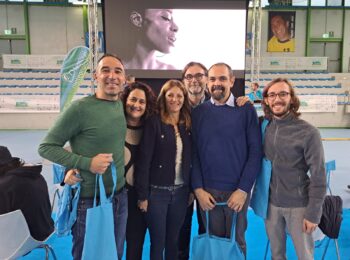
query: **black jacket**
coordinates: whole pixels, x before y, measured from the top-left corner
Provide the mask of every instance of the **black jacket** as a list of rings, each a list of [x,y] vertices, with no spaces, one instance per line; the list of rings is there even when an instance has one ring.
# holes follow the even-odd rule
[[[148,199],[150,185],[165,186],[174,185],[175,175],[176,140],[174,126],[165,124],[161,120],[159,115],[158,115],[148,119],[145,123],[144,130],[135,165],[135,186],[137,190],[139,200],[143,200]],[[191,161],[191,132],[185,129],[185,125],[179,124],[179,131],[183,143],[182,162],[182,172],[185,185],[189,184]]]
[[[38,165],[36,166],[28,166],[22,167],[6,172],[5,175],[0,177],[0,214],[4,214],[19,209],[21,210],[25,218],[32,236],[36,239],[41,241],[44,240],[53,232],[54,228],[53,221],[51,217],[51,208],[48,191],[48,188],[45,180],[41,174],[42,166]]]

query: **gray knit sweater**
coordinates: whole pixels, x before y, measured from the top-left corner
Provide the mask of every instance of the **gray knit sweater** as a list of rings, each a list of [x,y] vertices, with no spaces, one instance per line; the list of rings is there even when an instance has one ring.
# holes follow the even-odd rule
[[[322,211],[322,206],[326,191],[326,179],[324,161],[324,153],[319,131],[314,127],[305,121],[294,117],[291,113],[282,119],[273,119],[267,127],[265,137],[264,148],[265,156],[272,161],[272,175],[270,185],[270,193],[269,202],[278,207],[292,208],[297,207],[306,207],[305,218],[313,223],[319,223]]]

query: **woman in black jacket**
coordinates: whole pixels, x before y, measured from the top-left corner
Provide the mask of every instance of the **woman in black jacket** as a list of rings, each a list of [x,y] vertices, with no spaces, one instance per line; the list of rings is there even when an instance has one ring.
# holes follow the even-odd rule
[[[190,110],[187,93],[183,83],[177,80],[169,80],[163,85],[158,98],[158,104],[159,114],[148,119],[145,123],[143,134],[136,163],[136,188],[138,193],[139,203],[139,208],[146,213],[146,218],[150,234],[151,244],[151,260],[163,259],[163,253],[165,249],[165,259],[177,259],[177,244],[179,233],[181,227],[185,216],[189,194],[189,179],[191,163],[191,140],[190,129],[191,125]]]

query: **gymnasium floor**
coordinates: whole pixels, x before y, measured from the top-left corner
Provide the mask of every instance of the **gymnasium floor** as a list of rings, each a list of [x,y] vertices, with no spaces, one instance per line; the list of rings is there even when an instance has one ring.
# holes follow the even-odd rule
[[[52,195],[55,188],[53,184],[52,178],[51,163],[43,159],[38,155],[37,150],[39,144],[44,137],[47,131],[45,130],[15,130],[11,131],[5,130],[0,130],[0,145],[8,146],[13,156],[23,158],[26,162],[35,163],[43,162],[44,166],[43,174],[47,181],[50,193]],[[350,141],[323,141],[326,161],[332,160],[336,160],[336,171],[333,172],[331,178],[331,188],[334,195],[339,195],[343,198],[344,208],[350,208],[350,190],[346,188],[350,183]],[[350,129],[320,129],[322,138],[350,138]]]
[[[47,131],[45,130],[0,130],[0,144],[8,147],[13,156],[19,157],[30,163],[38,163],[42,162],[44,166],[43,170],[43,174],[48,184],[50,196],[52,197],[55,187],[53,184],[53,180],[51,167],[51,163],[41,158],[37,152],[38,145],[44,137]],[[350,191],[347,187],[350,183],[350,163],[349,159],[350,151],[350,141],[323,141],[326,161],[332,160],[336,160],[336,169],[331,176],[331,188],[334,195],[340,195],[343,200],[343,208],[348,210],[344,210],[344,217],[350,218]],[[248,259],[263,259],[263,254],[266,244],[266,240],[262,226],[262,221],[256,218],[253,213],[249,210],[249,225],[247,233],[248,255]],[[59,259],[70,259],[70,251],[71,243],[70,236],[62,239],[55,238],[53,245]],[[350,260],[350,243],[349,220],[347,219],[342,224],[347,224],[346,231],[342,227],[340,245],[341,259],[345,259]],[[350,138],[350,129],[320,129],[322,138]],[[335,254],[333,243],[331,243],[332,249],[327,254],[326,259],[335,259]],[[23,259],[38,259],[40,253],[31,253]],[[287,249],[288,259],[296,259],[295,253]],[[149,242],[145,242],[144,259],[147,259]],[[316,255],[315,259],[320,259],[321,251],[316,251]],[[256,233],[259,228],[260,235],[264,239],[258,239]],[[288,248],[292,248],[290,241]],[[249,247],[249,245],[254,245],[254,248]]]

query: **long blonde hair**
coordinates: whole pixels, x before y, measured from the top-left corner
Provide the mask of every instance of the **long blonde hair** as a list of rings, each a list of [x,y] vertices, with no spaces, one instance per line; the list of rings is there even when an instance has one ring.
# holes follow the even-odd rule
[[[189,130],[191,127],[190,105],[189,103],[187,90],[181,81],[171,79],[173,80],[168,80],[162,87],[159,94],[157,102],[158,110],[159,110],[162,122],[168,124],[171,122],[170,117],[170,115],[167,110],[166,105],[166,101],[165,96],[168,91],[172,88],[174,87],[178,87],[183,93],[184,97],[184,102],[182,107],[180,111],[179,122],[180,123],[184,123],[187,130]]]

